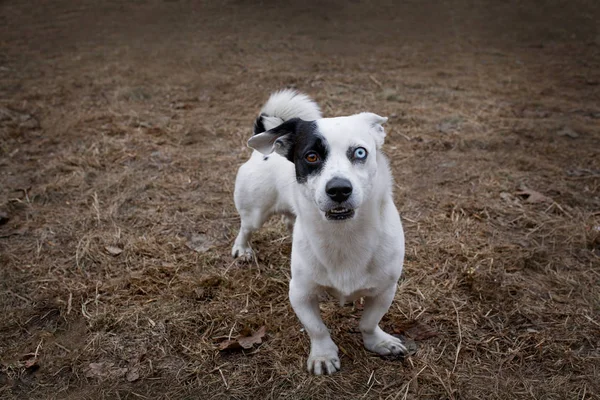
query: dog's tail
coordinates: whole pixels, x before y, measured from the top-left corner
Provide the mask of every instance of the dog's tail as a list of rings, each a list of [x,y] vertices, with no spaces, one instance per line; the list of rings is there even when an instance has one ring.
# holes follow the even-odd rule
[[[290,89],[284,89],[272,94],[261,110],[259,115],[254,122],[253,134],[255,135],[264,132],[273,128],[292,118],[299,118],[308,121],[316,120],[321,118],[321,113],[318,105],[306,95]]]

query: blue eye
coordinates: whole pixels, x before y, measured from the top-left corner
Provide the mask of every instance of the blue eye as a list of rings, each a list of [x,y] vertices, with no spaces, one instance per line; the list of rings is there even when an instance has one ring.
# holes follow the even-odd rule
[[[367,157],[367,153],[366,149],[362,147],[359,147],[354,150],[354,158],[357,159],[362,160],[366,158]]]

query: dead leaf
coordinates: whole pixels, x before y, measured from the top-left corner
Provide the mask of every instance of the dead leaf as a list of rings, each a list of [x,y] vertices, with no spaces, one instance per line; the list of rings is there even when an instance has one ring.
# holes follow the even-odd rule
[[[1,107],[0,110],[0,121],[7,121],[10,126],[17,126],[21,128],[28,129],[36,129],[40,127],[39,121],[33,116],[27,113],[19,111],[13,110],[7,108]]]
[[[37,367],[37,358],[35,357],[31,357],[24,362],[24,365],[26,369],[35,368]]]
[[[517,196],[521,197],[528,203],[533,203],[552,202],[552,199],[534,190],[523,187],[521,190],[515,193]]]
[[[174,103],[173,106],[174,109],[191,109],[192,107],[193,106],[187,103],[181,102],[176,102],[178,103]]]
[[[99,363],[90,363],[84,375],[89,378],[97,378],[101,379],[115,377],[122,377],[127,373],[128,369],[126,368],[122,368],[114,367],[114,363],[108,363],[103,362]]]
[[[462,122],[462,118],[457,116],[453,116],[455,117],[450,117],[446,118],[436,125],[436,129],[440,132],[446,134],[456,131],[458,131]]]
[[[29,231],[27,230],[29,230],[27,226],[21,226],[21,227],[11,232],[9,232],[6,234],[0,235],[0,238],[6,238],[12,236],[19,236],[23,235]]]
[[[139,370],[137,367],[133,367],[127,372],[126,377],[127,381],[132,382],[133,382],[139,379]]]
[[[261,344],[264,337],[266,333],[266,326],[262,326],[253,334],[249,336],[239,336],[235,339],[225,341],[221,343],[219,347],[221,351],[226,350],[251,349],[255,344]]]
[[[199,253],[203,253],[207,251],[212,248],[214,244],[208,235],[202,233],[197,234],[193,234],[186,244],[188,248]]]
[[[563,128],[557,132],[557,135],[562,136],[566,136],[574,139],[579,137],[579,134],[575,131],[572,129],[568,127],[565,127]]]
[[[120,248],[115,246],[106,246],[105,248],[109,254],[114,255],[112,256],[117,256],[123,252],[123,249]]]
[[[399,327],[394,330],[395,333],[403,334],[417,341],[425,340],[438,335],[438,333],[435,329],[428,325],[417,321],[412,321],[403,326]]]

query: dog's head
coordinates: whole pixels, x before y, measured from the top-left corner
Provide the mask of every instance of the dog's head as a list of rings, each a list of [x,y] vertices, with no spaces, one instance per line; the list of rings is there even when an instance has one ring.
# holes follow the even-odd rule
[[[272,129],[254,136],[248,142],[249,146],[264,154],[269,154],[274,151],[285,157],[295,165],[296,179],[304,196],[316,205],[322,216],[328,220],[339,221],[351,219],[363,203],[370,195],[377,172],[377,154],[384,142],[385,132],[382,126],[388,119],[372,113],[361,113],[352,116],[320,119],[315,121],[305,121],[297,118],[289,120]]]

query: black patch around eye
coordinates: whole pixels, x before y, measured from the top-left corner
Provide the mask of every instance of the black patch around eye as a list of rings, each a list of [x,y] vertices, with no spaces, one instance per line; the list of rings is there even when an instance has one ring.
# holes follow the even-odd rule
[[[269,158],[269,156],[264,156],[263,159],[263,161],[267,161]]]
[[[328,147],[327,142],[323,136],[319,133],[315,121],[309,124],[307,124],[297,131],[293,152],[293,161],[295,165],[296,179],[298,183],[305,183],[310,175],[316,174],[320,172],[325,164],[328,153]],[[319,155],[320,160],[316,162],[311,163],[306,160],[306,155],[312,151]]]
[[[293,118],[270,130],[270,132],[278,138],[274,141],[275,151],[286,158],[295,165],[296,179],[298,183],[305,183],[309,175],[318,173],[322,168],[326,160],[328,153],[327,141],[318,131],[316,121],[305,121],[298,118]],[[311,151],[316,152],[320,158],[319,162],[309,163],[304,157]]]

